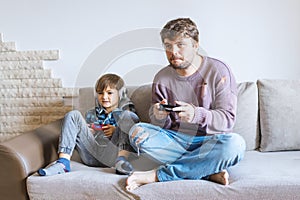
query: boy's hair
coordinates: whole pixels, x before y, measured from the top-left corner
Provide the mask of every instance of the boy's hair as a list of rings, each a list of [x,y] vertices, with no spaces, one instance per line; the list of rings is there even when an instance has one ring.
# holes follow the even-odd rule
[[[115,89],[119,91],[120,89],[124,87],[124,80],[119,76],[115,74],[106,74],[102,76],[97,80],[97,81],[95,85],[95,89],[96,93],[100,93],[104,91],[108,86]]]
[[[162,42],[167,38],[172,40],[179,36],[186,37],[191,37],[194,41],[199,42],[199,32],[195,23],[189,18],[180,18],[169,21],[165,26],[164,26],[160,33]]]

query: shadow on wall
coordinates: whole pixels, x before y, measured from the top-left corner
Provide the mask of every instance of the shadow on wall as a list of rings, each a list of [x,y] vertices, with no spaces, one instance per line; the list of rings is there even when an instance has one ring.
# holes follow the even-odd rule
[[[123,77],[126,74],[128,74],[126,80],[128,83],[136,80],[142,80],[145,78],[149,77],[148,71],[149,72],[153,73],[152,69],[148,68],[146,64],[149,63],[149,59],[146,58],[139,63],[139,65],[134,64],[137,60],[141,60],[143,58],[138,58],[137,56],[127,63],[127,64],[117,67],[117,69],[113,69],[113,64],[121,58],[123,58],[135,52],[151,51],[155,51],[162,52],[163,50],[160,39],[159,34],[160,29],[156,28],[145,28],[126,32],[113,37],[102,44],[91,53],[86,60],[82,66],[76,80],[76,87],[80,87],[93,86],[98,77],[105,73],[109,72],[116,73]],[[133,77],[136,73],[140,77]],[[144,70],[146,71],[141,75],[140,72]],[[130,77],[130,80],[127,79]],[[140,68],[137,70],[135,69]]]

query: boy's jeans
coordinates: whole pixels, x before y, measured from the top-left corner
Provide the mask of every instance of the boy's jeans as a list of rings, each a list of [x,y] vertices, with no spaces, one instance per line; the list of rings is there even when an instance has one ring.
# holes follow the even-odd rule
[[[138,123],[132,127],[129,133],[130,142],[137,152],[144,153],[158,161],[164,164],[157,169],[157,176],[159,181],[166,181],[186,179],[206,179],[209,175],[217,173],[230,167],[236,164],[243,158],[246,146],[244,140],[240,135],[233,133],[219,134],[208,136],[194,136],[170,130],[163,129],[157,126],[145,123]],[[132,138],[132,134],[137,127],[143,128]]]
[[[91,166],[106,167],[106,166],[110,167],[114,166],[117,155],[120,149],[118,145],[122,145],[129,143],[127,134],[125,135],[124,131],[128,131],[135,122],[131,120],[126,118],[129,112],[125,112],[119,116],[120,120],[123,120],[127,122],[126,124],[120,124],[122,128],[117,127],[113,134],[112,138],[102,137],[105,135],[101,131],[97,133],[93,134],[90,129],[89,129],[85,120],[79,111],[74,110],[67,113],[63,121],[61,133],[59,140],[58,153],[62,152],[71,155],[76,147],[82,161],[87,165]]]

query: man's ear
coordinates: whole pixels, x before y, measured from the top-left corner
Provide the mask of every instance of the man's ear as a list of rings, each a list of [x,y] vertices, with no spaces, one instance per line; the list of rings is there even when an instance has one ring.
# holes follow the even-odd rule
[[[200,48],[199,47],[199,42],[197,42],[193,40],[192,43],[193,43],[193,47],[196,49]]]

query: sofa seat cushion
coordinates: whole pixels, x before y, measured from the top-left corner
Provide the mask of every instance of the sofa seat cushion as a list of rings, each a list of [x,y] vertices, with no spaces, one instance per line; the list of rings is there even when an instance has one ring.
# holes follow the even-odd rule
[[[27,186],[28,192],[30,199],[52,199],[54,200],[65,199],[122,199],[131,198],[132,195],[126,193],[124,189],[125,181],[126,176],[120,176],[115,174],[114,170],[110,168],[103,168],[89,167],[81,163],[75,161],[71,161],[72,172],[69,173],[43,177],[35,174],[27,178]]]
[[[125,186],[126,176],[115,175],[114,169],[89,167],[74,161],[71,162],[72,168],[72,172],[66,174],[47,177],[41,177],[35,174],[27,178],[27,186],[30,199],[53,199],[57,200],[62,199],[246,199],[300,199],[300,162],[300,151],[262,153],[257,151],[247,151],[244,160],[239,164],[229,169],[230,177],[230,184],[226,186],[203,180],[191,180],[163,182],[145,185],[133,191],[132,193],[125,190]]]

